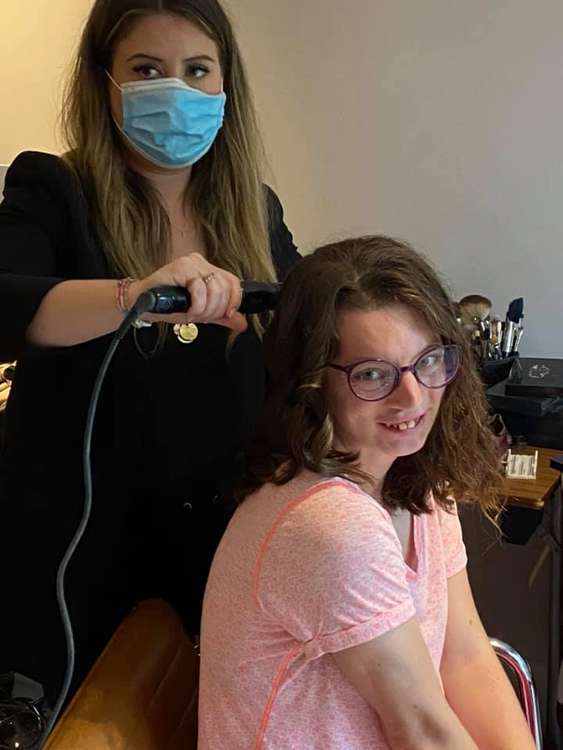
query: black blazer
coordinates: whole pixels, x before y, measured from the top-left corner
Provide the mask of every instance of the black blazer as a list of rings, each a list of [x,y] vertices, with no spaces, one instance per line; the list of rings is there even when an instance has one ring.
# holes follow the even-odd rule
[[[110,278],[112,274],[91,222],[91,213],[78,180],[58,156],[27,151],[16,159],[6,174],[4,202],[0,206],[0,361],[19,360],[6,415],[5,447],[0,462],[0,471],[8,485],[18,482],[18,496],[23,496],[22,483],[39,504],[56,489],[59,498],[65,485],[74,492],[81,489],[80,448],[85,417],[94,378],[112,336],[107,336],[76,346],[65,348],[37,348],[26,342],[25,332],[46,293],[62,279]],[[172,335],[153,359],[142,359],[130,334],[120,347],[101,397],[95,432],[94,461],[101,481],[112,472],[122,475],[119,466],[126,464],[131,484],[151,486],[167,472],[171,485],[180,478],[220,477],[249,434],[263,394],[264,368],[261,345],[251,330],[238,337],[229,360],[224,356],[228,330],[217,326],[200,326],[200,336],[192,345],[182,346]],[[283,218],[282,206],[273,192],[268,188],[271,252],[280,279],[299,257]],[[151,349],[154,329],[137,333],[143,349]]]
[[[87,203],[77,178],[60,158],[50,154],[35,152],[23,152],[10,166],[5,179],[4,200],[0,205],[0,362],[16,359],[25,350],[25,332],[36,312],[43,297],[55,284],[64,279],[112,278],[106,258],[97,240]],[[299,256],[291,235],[284,223],[282,206],[274,192],[266,186],[270,223],[270,237],[272,257],[279,278],[283,279]]]

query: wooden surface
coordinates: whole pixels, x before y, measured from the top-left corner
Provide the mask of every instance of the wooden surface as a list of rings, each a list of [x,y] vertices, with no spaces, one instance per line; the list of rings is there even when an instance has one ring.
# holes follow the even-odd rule
[[[540,510],[558,485],[561,476],[559,472],[550,468],[550,460],[555,457],[563,455],[563,449],[557,450],[528,446],[524,448],[513,448],[513,453],[531,454],[538,449],[538,464],[536,480],[518,479],[504,479],[505,495],[509,504]]]

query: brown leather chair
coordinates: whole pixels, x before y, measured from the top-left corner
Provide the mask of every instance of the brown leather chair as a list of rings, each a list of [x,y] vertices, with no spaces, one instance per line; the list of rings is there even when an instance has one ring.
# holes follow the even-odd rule
[[[197,747],[197,696],[199,660],[193,644],[184,632],[180,619],[172,607],[160,600],[150,600],[142,603],[124,620],[99,658],[58,723],[43,750],[191,750]]]

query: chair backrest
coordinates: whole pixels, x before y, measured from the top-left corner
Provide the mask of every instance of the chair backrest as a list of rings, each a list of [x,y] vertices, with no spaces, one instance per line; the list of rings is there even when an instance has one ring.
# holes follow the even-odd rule
[[[513,648],[509,644],[491,637],[490,642],[498,657],[503,664],[510,669],[517,679],[520,693],[519,698],[527,721],[538,750],[542,750],[543,745],[541,727],[541,721],[538,697],[531,670],[526,660]]]
[[[101,655],[56,726],[43,750],[195,750],[197,745],[197,707],[199,660],[193,644],[184,632],[181,621],[172,607],[160,600],[150,600],[140,604],[122,623]]]

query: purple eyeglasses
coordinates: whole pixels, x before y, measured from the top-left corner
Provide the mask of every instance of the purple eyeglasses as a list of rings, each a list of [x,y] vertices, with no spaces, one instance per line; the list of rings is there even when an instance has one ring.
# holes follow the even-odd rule
[[[434,389],[443,388],[455,378],[458,373],[461,361],[461,348],[457,345],[433,345],[422,352],[413,364],[402,367],[382,359],[376,359],[364,360],[345,366],[330,363],[327,367],[346,373],[350,389],[357,398],[368,401],[376,401],[386,398],[398,387],[403,373],[411,372],[419,383],[427,388]]]

